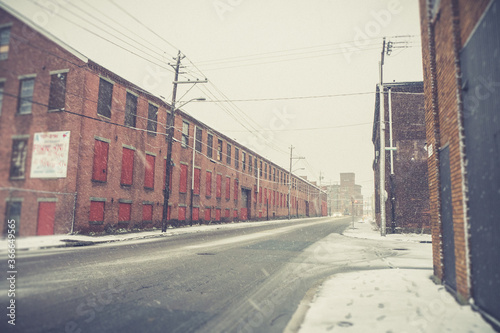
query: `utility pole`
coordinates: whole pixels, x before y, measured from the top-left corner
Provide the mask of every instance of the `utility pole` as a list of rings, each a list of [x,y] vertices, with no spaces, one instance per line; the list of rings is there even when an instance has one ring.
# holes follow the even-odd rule
[[[166,173],[165,178],[164,199],[163,211],[162,224],[162,232],[166,232],[167,228],[168,206],[169,202],[170,190],[170,176],[172,165],[172,160],[171,162],[172,154],[173,138],[174,134],[175,114],[176,109],[175,105],[176,101],[177,84],[181,58],[182,60],[180,49],[176,58],[176,64],[174,68],[175,74],[173,84],[173,89],[171,107],[171,117],[167,117],[168,121],[167,122],[168,135],[166,164]]]
[[[162,232],[166,232],[168,220],[168,208],[170,192],[170,176],[172,168],[172,149],[175,130],[174,125],[175,127],[176,101],[177,85],[185,83],[192,84],[209,82],[208,80],[184,81],[178,81],[180,66],[181,61],[184,57],[179,49],[176,59],[176,64],[172,66],[175,72],[173,84],[172,100],[171,105],[171,117],[167,117],[167,149],[165,179],[164,200],[163,207],[162,228]],[[195,148],[195,144],[193,144],[193,151]],[[200,101],[205,99],[196,99]],[[193,160],[193,167],[194,165],[194,158]],[[196,132],[194,136],[196,138]],[[180,106],[187,104],[185,103]]]
[[[386,41],[384,36],[383,41],[380,65],[380,81],[379,85],[380,101],[379,111],[380,125],[380,152],[379,156],[380,160],[379,167],[380,176],[380,180],[379,184],[380,188],[379,192],[380,198],[381,229],[381,236],[386,236],[386,227],[385,190],[385,109],[384,98],[383,75],[383,70]]]
[[[291,219],[291,194],[292,176],[292,163],[293,159],[304,159],[304,157],[293,157],[293,145],[291,145],[290,148],[290,166],[289,173],[288,192],[288,219]],[[297,210],[297,214],[298,216],[298,212]]]

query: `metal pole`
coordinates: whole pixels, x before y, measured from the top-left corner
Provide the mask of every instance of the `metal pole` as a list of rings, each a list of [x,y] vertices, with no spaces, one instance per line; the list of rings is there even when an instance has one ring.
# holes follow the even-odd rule
[[[380,170],[380,194],[380,203],[381,225],[381,236],[386,236],[386,220],[385,197],[385,111],[384,98],[383,75],[383,70],[385,47],[385,39],[384,37],[380,65],[380,82],[379,86],[380,100],[379,114],[380,118],[380,161],[379,166]]]
[[[288,219],[291,219],[291,209],[290,205],[291,201],[291,182],[292,162],[293,146],[290,146],[290,166],[289,170],[288,189]]]

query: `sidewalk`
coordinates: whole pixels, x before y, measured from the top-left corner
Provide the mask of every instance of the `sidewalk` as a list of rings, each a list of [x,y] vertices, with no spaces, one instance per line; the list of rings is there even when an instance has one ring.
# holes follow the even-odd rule
[[[358,221],[354,229],[348,228],[343,236],[367,239],[371,244],[375,240],[405,254],[393,257],[379,259],[387,265],[387,269],[367,270],[337,274],[324,281],[312,295],[307,311],[298,331],[302,333],[317,332],[394,332],[494,332],[496,331],[468,306],[459,305],[443,286],[434,284],[430,278],[432,271],[432,255],[430,249],[431,235],[404,234],[388,235],[384,238],[373,227],[371,223]],[[292,329],[285,332],[296,331]]]

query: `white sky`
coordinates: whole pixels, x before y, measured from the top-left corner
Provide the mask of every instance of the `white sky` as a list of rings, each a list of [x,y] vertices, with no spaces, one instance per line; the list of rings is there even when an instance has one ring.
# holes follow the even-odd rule
[[[318,180],[320,171],[324,177],[322,184],[338,181],[340,172],[356,172],[356,183],[363,186],[363,195],[370,196],[373,190],[373,146],[371,141],[375,96],[367,94],[321,98],[215,103],[209,101],[215,99],[265,99],[374,92],[379,76],[378,65],[383,37],[414,35],[410,38],[391,38],[392,41],[410,41],[410,48],[396,49],[385,60],[384,81],[422,81],[422,71],[418,0],[278,0],[274,1],[256,0],[147,0],[143,1],[121,0],[1,0],[42,26],[93,60],[142,87],[171,101],[173,71],[162,68],[181,50],[187,57],[182,63],[186,65],[184,78],[208,78],[209,84],[197,84],[184,96],[191,85],[180,85],[177,97],[183,101],[204,96],[208,101],[187,104],[183,109],[202,121],[288,169],[290,144],[295,147],[294,156],[304,156],[306,160],[296,160],[293,168],[298,175],[306,175],[312,180]],[[260,137],[241,126],[229,113],[251,130],[264,130]],[[132,51],[156,63],[144,60],[126,50]],[[117,5],[138,20],[120,10]],[[109,40],[100,39],[96,34]]]

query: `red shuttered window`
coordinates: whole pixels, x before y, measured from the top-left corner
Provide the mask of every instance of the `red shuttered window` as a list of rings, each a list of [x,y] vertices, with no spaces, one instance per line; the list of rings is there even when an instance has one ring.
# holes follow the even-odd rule
[[[107,182],[107,171],[108,157],[109,143],[99,140],[95,140],[93,165],[92,180],[102,182]]]
[[[186,217],[186,207],[184,206],[180,207],[178,207],[178,220],[180,221],[184,221]]]
[[[196,195],[199,195],[200,193],[200,178],[201,170],[197,168],[195,168],[194,171],[194,192],[192,192]]]
[[[145,221],[152,221],[153,217],[153,205],[151,204],[143,204],[142,220]]]
[[[205,221],[210,221],[211,219],[211,210],[210,208],[206,208],[205,211],[205,218],[204,216]]]
[[[131,208],[132,204],[131,203],[127,203],[121,202],[119,204],[119,222],[129,222],[131,219]]]
[[[198,221],[199,219],[199,208],[197,207],[193,207],[192,212],[192,220],[194,221]]]
[[[121,185],[132,185],[133,181],[133,177],[134,157],[134,150],[132,149],[127,148],[123,147],[122,160],[121,179],[120,181]]]
[[[188,166],[184,164],[181,164],[180,167],[180,177],[179,192],[182,193],[187,193],[187,182]]]
[[[225,218],[230,218],[230,209],[225,209]]]
[[[217,208],[216,211],[216,216],[215,220],[218,221],[222,220],[221,219],[221,209]]]
[[[206,196],[211,196],[212,192],[211,191],[212,177],[212,173],[209,171],[207,171],[206,174]]]
[[[146,154],[145,167],[144,187],[152,189],[154,188],[154,184],[155,164],[155,157],[154,155]]]
[[[90,203],[89,216],[89,221],[94,222],[103,222],[104,220],[104,214],[105,202],[103,201],[91,201]]]
[[[221,194],[222,188],[221,190],[222,184],[222,175],[218,174],[216,176],[216,198],[221,198]]]

